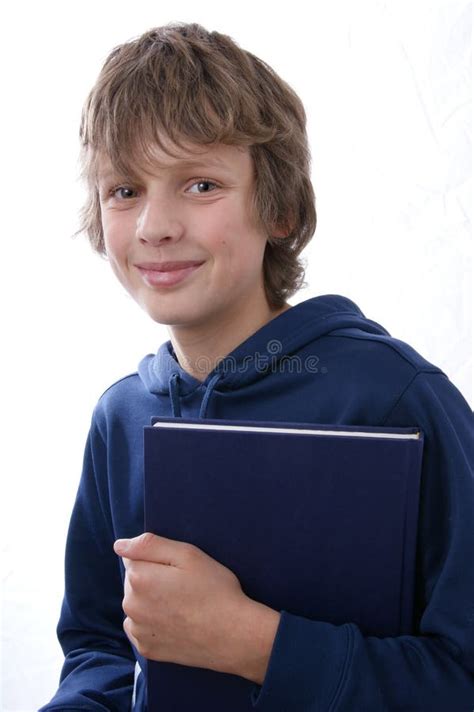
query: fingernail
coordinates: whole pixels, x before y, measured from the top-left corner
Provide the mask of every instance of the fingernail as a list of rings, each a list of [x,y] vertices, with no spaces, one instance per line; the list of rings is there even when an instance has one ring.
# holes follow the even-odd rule
[[[124,553],[128,550],[129,546],[129,540],[127,539],[119,539],[115,541],[114,546],[114,550],[117,554],[121,554]]]

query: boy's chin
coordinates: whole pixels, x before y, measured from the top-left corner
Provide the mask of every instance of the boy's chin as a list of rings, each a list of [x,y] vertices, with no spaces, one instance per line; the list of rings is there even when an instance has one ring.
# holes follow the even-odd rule
[[[197,327],[207,322],[210,316],[209,312],[199,314],[195,308],[194,310],[191,306],[187,308],[180,307],[160,308],[153,307],[148,304],[140,304],[142,308],[155,323],[170,327],[181,328],[187,328]]]

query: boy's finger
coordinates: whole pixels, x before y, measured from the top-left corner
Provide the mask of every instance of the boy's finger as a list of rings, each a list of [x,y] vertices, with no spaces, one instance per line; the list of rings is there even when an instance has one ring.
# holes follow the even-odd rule
[[[119,539],[114,544],[114,552],[120,556],[132,559],[172,565],[176,565],[181,553],[182,547],[187,545],[177,541],[149,533],[145,533],[130,539]]]

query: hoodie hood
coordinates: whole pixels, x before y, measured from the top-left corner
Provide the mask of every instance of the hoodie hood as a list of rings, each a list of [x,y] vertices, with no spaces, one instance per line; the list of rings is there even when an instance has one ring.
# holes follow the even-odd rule
[[[372,334],[390,336],[382,326],[366,318],[357,305],[348,298],[337,295],[326,295],[312,298],[292,307],[273,319],[248,338],[214,367],[203,382],[199,381],[182,368],[176,358],[170,341],[163,343],[156,354],[148,354],[139,364],[138,372],[141,380],[149,392],[156,395],[169,395],[173,417],[181,417],[181,398],[200,388],[204,390],[198,418],[205,418],[213,391],[235,390],[264,378],[270,368],[275,367],[282,358],[294,354],[311,342],[336,330],[354,328]]]

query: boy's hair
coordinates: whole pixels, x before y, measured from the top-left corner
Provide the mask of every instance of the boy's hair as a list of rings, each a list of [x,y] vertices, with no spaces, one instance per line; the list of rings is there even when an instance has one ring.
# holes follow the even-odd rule
[[[277,309],[303,285],[304,267],[299,256],[316,229],[315,199],[310,177],[310,156],[306,132],[306,115],[299,97],[266,63],[238,46],[229,36],[207,30],[198,24],[173,23],[152,29],[135,39],[116,47],[109,55],[84,105],[80,129],[81,149],[81,175],[88,189],[87,199],[80,213],[80,232],[85,232],[96,252],[105,254],[97,180],[97,169],[100,156],[106,156],[118,172],[130,177],[135,176],[134,166],[153,161],[153,148],[157,145],[169,155],[174,155],[161,138],[181,148],[188,142],[204,146],[219,143],[249,147],[254,167],[255,186],[252,201],[252,213],[268,236],[263,265],[265,290],[269,304]],[[283,228],[287,237],[271,237],[277,228]]]

